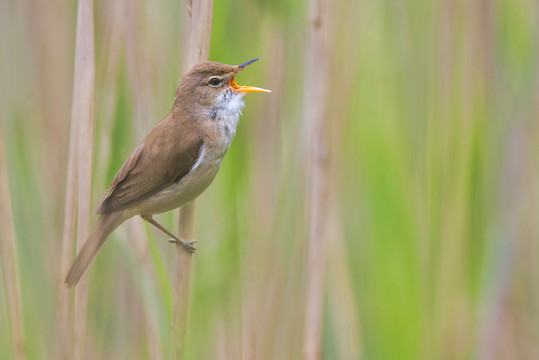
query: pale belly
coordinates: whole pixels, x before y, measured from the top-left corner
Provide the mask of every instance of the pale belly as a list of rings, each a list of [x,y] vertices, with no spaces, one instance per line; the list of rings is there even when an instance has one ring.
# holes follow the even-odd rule
[[[181,180],[138,204],[133,210],[133,215],[139,214],[146,215],[156,214],[173,210],[182,206],[193,200],[201,194],[211,183],[215,177],[219,169],[221,159],[215,159],[200,165],[185,176]]]

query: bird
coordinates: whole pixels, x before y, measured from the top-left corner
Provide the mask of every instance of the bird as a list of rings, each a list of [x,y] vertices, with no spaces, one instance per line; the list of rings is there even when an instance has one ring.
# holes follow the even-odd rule
[[[230,146],[235,135],[240,116],[245,105],[243,97],[250,92],[271,92],[270,90],[249,86],[238,86],[235,81],[236,75],[246,67],[261,58],[255,58],[240,65],[228,65],[216,62],[206,61],[196,65],[184,75],[177,88],[173,106],[168,115],[155,126],[129,156],[116,175],[97,206],[96,214],[100,215],[96,224],[72,264],[65,279],[65,284],[69,287],[75,286],[99,252],[110,234],[127,219],[137,215],[171,237],[170,241],[182,246],[191,253],[195,252],[194,240],[179,239],[153,219],[153,215],[169,211],[183,206],[198,197],[212,182],[218,171],[223,158]]]

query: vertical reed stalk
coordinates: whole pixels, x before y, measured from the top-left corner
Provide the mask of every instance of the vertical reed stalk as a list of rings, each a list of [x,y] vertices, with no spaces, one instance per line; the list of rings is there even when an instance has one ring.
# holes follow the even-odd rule
[[[78,177],[78,199],[77,252],[82,247],[89,232],[90,222],[90,204],[91,182],[92,150],[93,118],[93,109],[95,82],[94,24],[93,13],[93,0],[79,0],[78,5],[75,56],[72,113],[72,122],[78,124]],[[83,276],[75,289],[74,342],[74,358],[81,359],[85,357],[88,289],[87,277]]]
[[[306,296],[303,351],[304,359],[321,359],[321,342],[324,276],[325,270],[325,239],[328,192],[328,179],[329,161],[325,128],[324,124],[327,116],[327,95],[325,89],[327,83],[329,66],[327,34],[327,12],[329,8],[327,0],[309,0],[309,9],[308,40],[305,55],[307,66],[305,80],[305,122],[308,126],[309,131],[310,155],[307,172],[307,180],[309,192],[310,214],[310,223],[308,245]]]
[[[19,360],[26,359],[26,351],[20,299],[20,289],[18,272],[17,257],[13,219],[13,214],[11,208],[11,201],[8,178],[6,154],[3,143],[3,135],[0,130],[0,200],[0,240],[0,256],[5,287],[6,302],[13,346],[14,359]]]
[[[181,359],[184,351],[189,299],[189,289],[192,257],[190,253],[184,250],[182,246],[177,246],[175,252],[175,280],[173,286],[173,301],[172,316],[170,328],[170,333],[168,359]],[[191,239],[193,234],[195,202],[193,201],[180,209],[179,220],[179,237],[185,239]]]
[[[74,242],[73,241],[75,235],[76,223],[78,181],[77,165],[78,167],[78,151],[76,139],[78,132],[78,122],[72,118],[70,132],[68,155],[66,189],[64,209],[64,223],[62,241],[62,248],[59,280],[57,298],[56,327],[56,358],[63,359],[72,357],[71,339],[69,322],[70,296],[70,290],[65,285],[65,276],[73,259]]]
[[[168,359],[179,359],[183,356],[189,299],[189,285],[192,257],[182,246],[176,246],[175,255],[175,278],[173,290],[174,294],[168,354]],[[202,0],[198,1],[186,0],[187,16],[183,19],[187,22],[183,28],[186,32],[184,38],[189,43],[183,47],[188,49],[184,55],[184,73],[199,62],[208,59],[210,46],[213,0]],[[179,237],[185,239],[192,239],[193,235],[195,203],[194,201],[180,208],[179,221]]]

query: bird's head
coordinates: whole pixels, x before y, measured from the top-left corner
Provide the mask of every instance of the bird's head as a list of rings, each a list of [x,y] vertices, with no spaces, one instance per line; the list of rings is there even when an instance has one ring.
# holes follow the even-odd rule
[[[193,67],[183,78],[178,88],[176,95],[175,104],[181,106],[186,106],[190,107],[197,105],[210,109],[227,109],[240,111],[243,104],[243,96],[250,92],[271,92],[270,90],[249,86],[240,86],[236,84],[235,79],[236,75],[248,65],[260,59],[258,57],[240,65],[228,65],[216,62],[203,62]]]

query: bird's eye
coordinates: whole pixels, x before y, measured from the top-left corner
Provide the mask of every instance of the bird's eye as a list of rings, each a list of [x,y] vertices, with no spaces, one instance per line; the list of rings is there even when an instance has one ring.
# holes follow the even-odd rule
[[[209,85],[212,86],[217,86],[221,84],[221,79],[220,79],[216,77],[212,77],[209,81]]]

